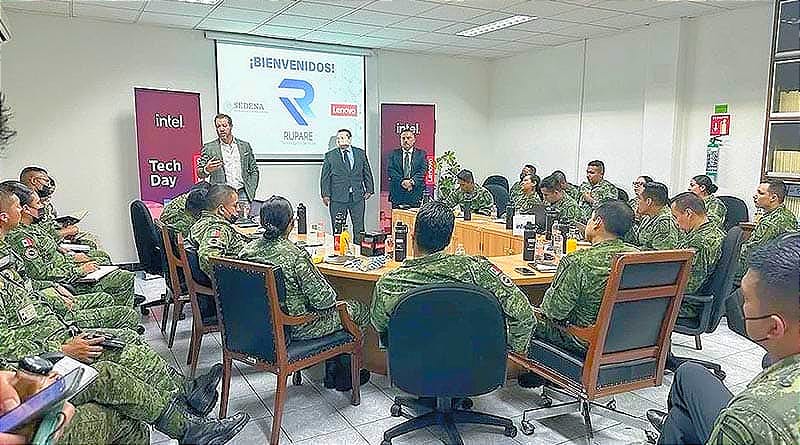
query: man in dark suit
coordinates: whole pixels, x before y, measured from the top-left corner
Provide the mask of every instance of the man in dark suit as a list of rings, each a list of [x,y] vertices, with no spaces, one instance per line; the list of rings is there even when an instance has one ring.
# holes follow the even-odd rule
[[[215,118],[215,126],[217,131],[218,139],[204,144],[201,151],[201,155],[197,163],[197,174],[200,179],[209,178],[210,184],[228,184],[238,191],[240,201],[253,202],[259,180],[259,172],[251,146],[248,142],[232,137],[232,121],[229,115],[219,113]]]
[[[401,205],[407,205],[413,207],[419,207],[425,188],[424,178],[427,170],[426,156],[424,151],[415,147],[416,137],[412,130],[405,130],[400,133],[400,147],[393,150],[388,160],[388,173],[390,188],[389,199],[394,209]]]
[[[364,225],[365,200],[374,194],[374,186],[372,174],[365,150],[350,146],[352,134],[347,128],[337,131],[337,147],[325,154],[320,180],[321,196],[324,204],[329,207],[333,227],[336,214],[341,212],[347,218],[348,211],[353,224],[354,241],[360,243]]]

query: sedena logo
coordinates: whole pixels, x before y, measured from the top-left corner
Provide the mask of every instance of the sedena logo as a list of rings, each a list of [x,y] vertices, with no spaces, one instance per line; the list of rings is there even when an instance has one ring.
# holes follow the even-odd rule
[[[357,104],[330,104],[330,115],[337,117],[357,117]]]
[[[303,96],[291,98],[282,96],[279,97],[281,101],[287,110],[294,119],[298,125],[304,126],[308,126],[308,119],[316,117],[310,107],[314,97],[314,90],[312,85],[307,81],[296,79],[284,78],[278,88],[286,89],[301,90],[304,94]]]

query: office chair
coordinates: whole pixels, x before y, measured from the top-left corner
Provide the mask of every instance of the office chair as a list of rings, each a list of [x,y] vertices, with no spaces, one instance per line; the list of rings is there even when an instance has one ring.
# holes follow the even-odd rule
[[[740,223],[749,221],[749,212],[746,203],[739,198],[731,196],[718,196],[719,199],[726,205],[727,211],[723,226],[723,230],[727,232],[733,227],[738,225]]]
[[[509,195],[508,191],[504,189],[501,185],[489,184],[484,186],[492,195],[496,210],[496,214],[490,216],[497,219],[500,215],[504,214],[506,207],[509,202]]]
[[[504,315],[498,300],[489,292],[474,286],[458,284],[437,284],[419,287],[407,293],[395,308],[389,321],[387,340],[387,356],[389,376],[393,386],[419,397],[437,400],[430,407],[422,400],[396,396],[391,412],[393,416],[402,416],[402,406],[427,412],[391,428],[384,433],[382,445],[390,445],[392,439],[409,432],[435,425],[446,431],[451,444],[463,444],[455,424],[466,423],[500,426],[507,437],[515,437],[518,431],[510,419],[488,414],[453,408],[454,402],[464,398],[489,393],[505,383],[507,342]]]
[[[625,190],[619,187],[615,187],[617,188],[617,199],[618,199],[626,203],[630,202],[629,201],[629,196]]]
[[[483,186],[485,187],[488,185],[497,185],[503,187],[508,194],[509,190],[509,182],[507,178],[501,175],[489,175],[484,181]]]
[[[163,277],[167,268],[161,236],[156,227],[149,210],[143,201],[139,200],[134,200],[130,205],[130,212],[132,228],[140,267],[147,274]],[[165,292],[160,300],[156,300],[140,305],[140,310],[143,315],[147,315],[151,307],[162,305],[167,296]]]

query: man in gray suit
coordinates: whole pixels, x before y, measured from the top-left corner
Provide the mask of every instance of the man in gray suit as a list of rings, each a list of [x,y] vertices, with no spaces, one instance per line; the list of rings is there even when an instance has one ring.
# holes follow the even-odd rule
[[[340,212],[347,218],[348,211],[353,224],[354,241],[360,243],[364,225],[365,200],[374,194],[374,185],[371,169],[365,151],[350,145],[352,134],[347,128],[337,131],[336,147],[325,154],[320,180],[321,196],[325,205],[329,207],[332,225],[333,228],[336,214]]]
[[[218,139],[204,144],[197,165],[197,176],[202,179],[209,178],[209,182],[213,184],[228,184],[239,192],[239,201],[253,202],[259,179],[259,172],[251,146],[248,142],[233,137],[232,132],[233,123],[230,116],[223,114],[218,114],[215,118],[215,123]]]

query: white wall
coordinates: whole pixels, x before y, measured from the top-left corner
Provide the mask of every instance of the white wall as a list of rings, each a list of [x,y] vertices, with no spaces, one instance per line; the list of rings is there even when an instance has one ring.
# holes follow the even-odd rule
[[[132,88],[138,86],[200,92],[204,141],[215,138],[212,119],[217,109],[213,44],[201,32],[14,13],[5,14],[15,38],[3,47],[2,84],[15,113],[15,128],[20,132],[0,162],[0,178],[13,178],[25,164],[43,164],[59,182],[55,202],[61,211],[85,208],[92,210],[83,225],[98,235],[117,262],[136,261],[127,204],[138,196],[137,159]],[[472,148],[485,147],[488,140],[488,63],[443,57],[416,57],[405,53],[381,52],[367,60],[367,148],[377,183],[380,173],[378,104],[382,101],[395,101],[437,103],[439,109],[437,143],[440,152],[454,147],[467,166],[474,166],[477,174],[482,175],[481,157]],[[329,217],[320,200],[318,186],[321,164],[269,164],[260,165],[261,182],[256,196],[262,199],[277,193],[307,205],[310,222],[323,220],[329,228]],[[378,199],[370,199],[367,206],[367,228],[376,228]]]

